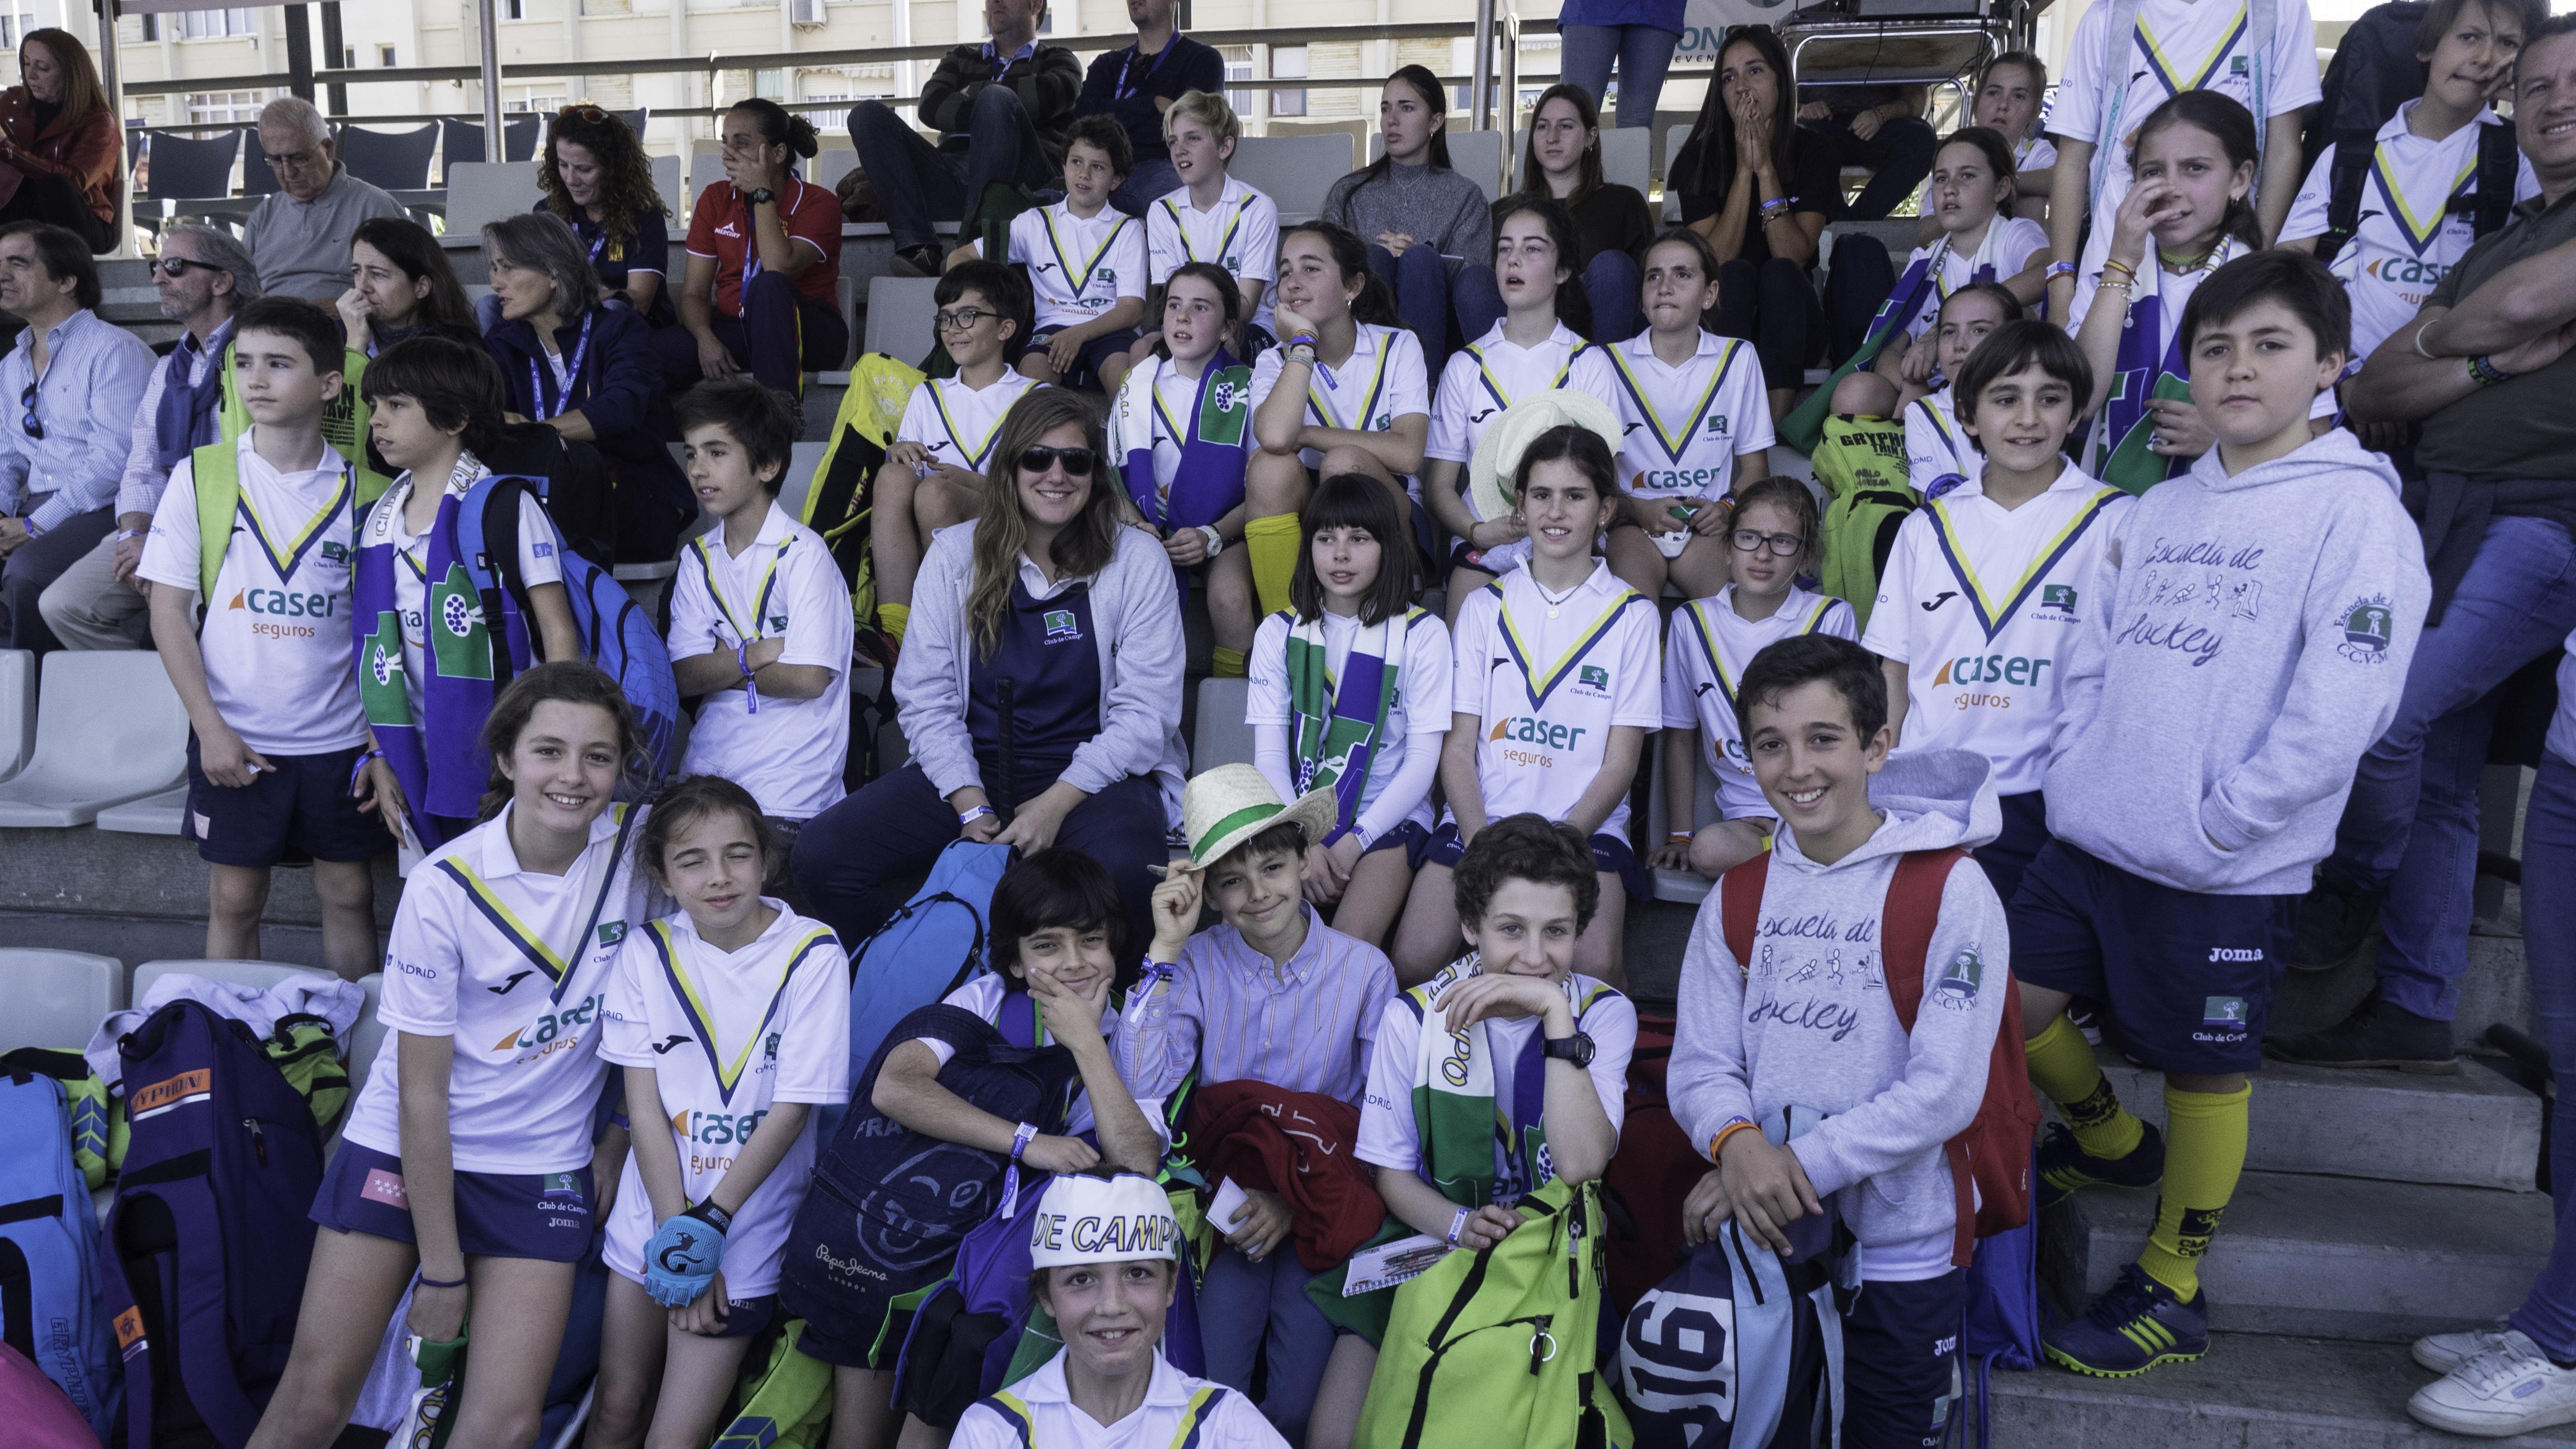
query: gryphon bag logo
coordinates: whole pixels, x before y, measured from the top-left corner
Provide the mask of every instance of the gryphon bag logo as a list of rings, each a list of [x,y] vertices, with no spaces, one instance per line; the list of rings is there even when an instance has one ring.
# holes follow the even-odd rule
[[[2385,661],[2394,635],[2393,608],[2387,596],[2383,593],[2356,599],[2346,610],[2343,619],[2344,642],[2338,646],[2338,653],[2351,662],[2376,665]]]

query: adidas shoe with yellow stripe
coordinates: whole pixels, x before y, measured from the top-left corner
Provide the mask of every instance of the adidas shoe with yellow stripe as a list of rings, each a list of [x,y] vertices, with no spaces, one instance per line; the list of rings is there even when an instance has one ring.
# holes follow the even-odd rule
[[[2152,1187],[2161,1180],[2167,1154],[2162,1133],[2153,1123],[2142,1123],[2141,1142],[2126,1155],[2117,1159],[2098,1157],[2086,1152],[2071,1129],[2060,1123],[2049,1124],[2037,1153],[2034,1211],[2045,1212],[2081,1188],[2098,1184],[2137,1188]]]
[[[2118,1378],[2132,1377],[2164,1364],[2196,1361],[2207,1353],[2209,1338],[2205,1291],[2186,1303],[2134,1263],[2123,1268],[2117,1282],[2093,1302],[2084,1315],[2057,1325],[2044,1336],[2045,1357],[2075,1372],[2097,1377]]]

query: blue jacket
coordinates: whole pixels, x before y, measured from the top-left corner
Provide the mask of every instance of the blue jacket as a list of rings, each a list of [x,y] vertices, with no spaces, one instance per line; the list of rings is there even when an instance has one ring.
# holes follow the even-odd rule
[[[642,485],[649,495],[683,511],[695,511],[687,483],[667,445],[678,437],[669,419],[664,384],[650,352],[648,323],[620,300],[595,305],[555,330],[554,345],[565,358],[579,354],[579,371],[573,380],[569,408],[558,397],[554,373],[527,320],[503,320],[486,333],[485,346],[501,370],[513,411],[537,420],[568,409],[583,413],[596,436],[595,446],[624,486]],[[585,323],[591,331],[586,350],[581,343]]]

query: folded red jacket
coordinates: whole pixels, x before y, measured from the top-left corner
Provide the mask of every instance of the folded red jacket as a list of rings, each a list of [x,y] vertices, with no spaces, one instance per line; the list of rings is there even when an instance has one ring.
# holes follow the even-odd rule
[[[1201,1086],[1194,1095],[1187,1128],[1212,1185],[1230,1177],[1241,1187],[1276,1192],[1288,1202],[1293,1216],[1291,1235],[1304,1268],[1315,1273],[1344,1262],[1379,1229],[1386,1211],[1367,1168],[1353,1156],[1360,1118],[1355,1106],[1318,1094],[1287,1091],[1264,1083],[1245,1080]]]

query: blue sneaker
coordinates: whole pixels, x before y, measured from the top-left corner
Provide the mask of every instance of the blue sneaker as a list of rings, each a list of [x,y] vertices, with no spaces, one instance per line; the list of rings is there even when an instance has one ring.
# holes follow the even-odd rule
[[[2109,1378],[2131,1378],[2163,1364],[2197,1361],[2207,1353],[2209,1339],[2205,1291],[2186,1303],[2134,1263],[2124,1267],[2118,1280],[2079,1317],[2057,1325],[2044,1336],[2043,1350],[2049,1360],[2081,1374]]]
[[[2082,1187],[2099,1184],[2138,1188],[2151,1187],[2160,1182],[2165,1160],[2165,1145],[2160,1130],[2151,1123],[2142,1123],[2143,1135],[2136,1149],[2117,1159],[2100,1158],[2085,1152],[2072,1130],[2060,1123],[2049,1124],[2037,1154],[2036,1210],[2045,1212]]]

